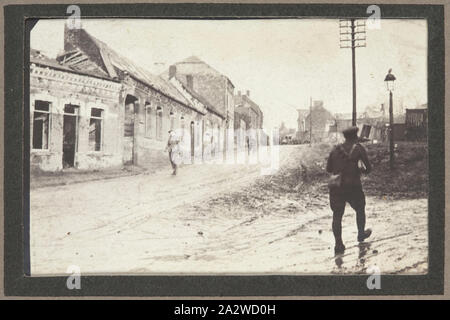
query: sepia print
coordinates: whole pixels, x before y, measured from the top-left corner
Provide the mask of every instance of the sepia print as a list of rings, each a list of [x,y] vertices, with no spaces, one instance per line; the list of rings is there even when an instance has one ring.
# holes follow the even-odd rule
[[[381,19],[374,24],[362,19],[254,19],[250,20],[82,19],[76,22],[64,19],[40,19],[30,34],[30,275],[61,275],[75,267],[83,274],[366,274],[369,269],[385,274],[427,274],[428,266],[427,22],[422,19]]]

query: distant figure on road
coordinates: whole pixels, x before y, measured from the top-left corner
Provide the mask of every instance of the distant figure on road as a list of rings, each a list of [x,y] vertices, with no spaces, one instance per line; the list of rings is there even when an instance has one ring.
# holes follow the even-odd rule
[[[173,171],[173,175],[177,175],[177,167],[181,160],[180,150],[179,143],[180,141],[178,137],[174,131],[170,129],[169,133],[169,136],[167,144],[165,151],[169,151],[169,158]]]
[[[359,143],[357,134],[358,128],[354,126],[343,130],[345,142],[336,146],[331,152],[328,159],[326,168],[327,172],[331,173],[329,184],[330,206],[333,212],[333,218],[332,227],[335,240],[335,254],[340,254],[344,252],[345,248],[342,239],[342,219],[347,201],[356,212],[356,219],[358,231],[357,241],[362,242],[371,235],[371,229],[365,229],[366,216],[365,218],[365,197],[360,178],[360,173],[370,173],[371,167],[365,148]],[[364,166],[359,167],[360,160]]]

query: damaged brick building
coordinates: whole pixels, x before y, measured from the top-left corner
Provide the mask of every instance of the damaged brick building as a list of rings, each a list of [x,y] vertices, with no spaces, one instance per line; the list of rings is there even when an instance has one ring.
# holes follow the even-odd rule
[[[121,91],[120,83],[92,69],[81,71],[72,69],[42,55],[39,51],[31,50],[30,65],[30,141],[31,152],[30,157],[31,169],[40,169],[46,171],[55,171],[60,170],[64,167],[76,167],[82,169],[106,167],[120,165],[122,160],[118,151],[119,145],[116,136],[116,129],[119,124],[119,98]]]
[[[79,169],[98,169],[125,165],[129,164],[150,167],[169,163],[165,151],[169,130],[177,130],[182,138],[182,146],[185,163],[201,162],[205,159],[222,158],[223,151],[233,149],[225,130],[228,126],[233,128],[233,86],[229,79],[218,74],[212,77],[223,82],[208,91],[199,76],[178,76],[176,68],[172,68],[172,75],[166,79],[148,72],[117,53],[83,29],[64,29],[64,52],[53,60],[32,49],[30,74],[31,170],[55,171],[72,167]],[[222,95],[219,100],[217,91]]]

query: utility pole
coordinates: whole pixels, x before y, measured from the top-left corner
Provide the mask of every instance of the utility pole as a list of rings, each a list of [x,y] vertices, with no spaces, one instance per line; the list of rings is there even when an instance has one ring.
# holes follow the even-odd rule
[[[356,76],[355,53],[355,49],[358,47],[365,47],[366,45],[365,20],[357,20],[354,18],[349,19],[340,20],[340,48],[352,48],[352,93],[353,97],[352,116],[352,125],[356,127]]]
[[[356,76],[355,55],[355,20],[351,18],[351,37],[352,49],[351,47],[352,53],[352,85],[353,97],[352,118],[352,126],[356,126]]]

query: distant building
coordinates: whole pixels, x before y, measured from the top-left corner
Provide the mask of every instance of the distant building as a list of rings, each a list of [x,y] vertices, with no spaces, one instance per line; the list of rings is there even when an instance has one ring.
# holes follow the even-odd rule
[[[292,128],[288,128],[283,121],[278,128],[279,132],[279,144],[286,144],[291,143],[292,140],[295,135],[296,130]]]
[[[228,154],[227,158],[232,157],[233,148],[234,110],[234,85],[229,78],[218,71],[197,57],[192,55],[191,57],[176,63],[172,67],[176,68],[177,79],[183,83],[185,87],[190,88],[204,98],[225,119],[224,126],[226,132],[223,143],[225,154]],[[169,79],[170,75],[170,69],[162,74],[165,79]]]
[[[234,98],[235,108],[235,124],[234,128],[236,133],[236,144],[240,150],[247,150],[249,154],[258,150],[259,146],[267,144],[267,136],[262,132],[263,124],[263,113],[260,108],[250,97],[250,91],[247,90],[246,94],[242,94],[240,90]],[[245,131],[241,130],[241,125],[245,125]],[[265,139],[265,141],[261,140]]]
[[[202,152],[204,160],[214,160],[224,156],[222,154],[223,150],[223,142],[225,134],[225,114],[219,111],[208,101],[204,97],[200,95],[193,89],[194,79],[186,83],[181,82],[178,75],[176,66],[170,66],[169,80],[189,101],[198,106],[199,109],[204,109],[205,116],[202,122],[203,142],[203,150]]]
[[[328,128],[330,125],[330,121],[334,121],[334,117],[328,110],[324,108],[323,101],[313,101],[313,105],[311,111],[304,109],[298,110],[298,117],[297,121],[298,125],[296,136],[301,142],[307,142],[311,138],[312,142],[320,142],[328,137]]]
[[[241,115],[244,120],[247,121],[247,128],[258,129],[263,129],[263,113],[260,108],[259,105],[254,102],[250,97],[250,91],[247,91],[246,94],[241,94],[241,91],[238,91],[238,94],[234,96],[235,109],[235,113]]]

